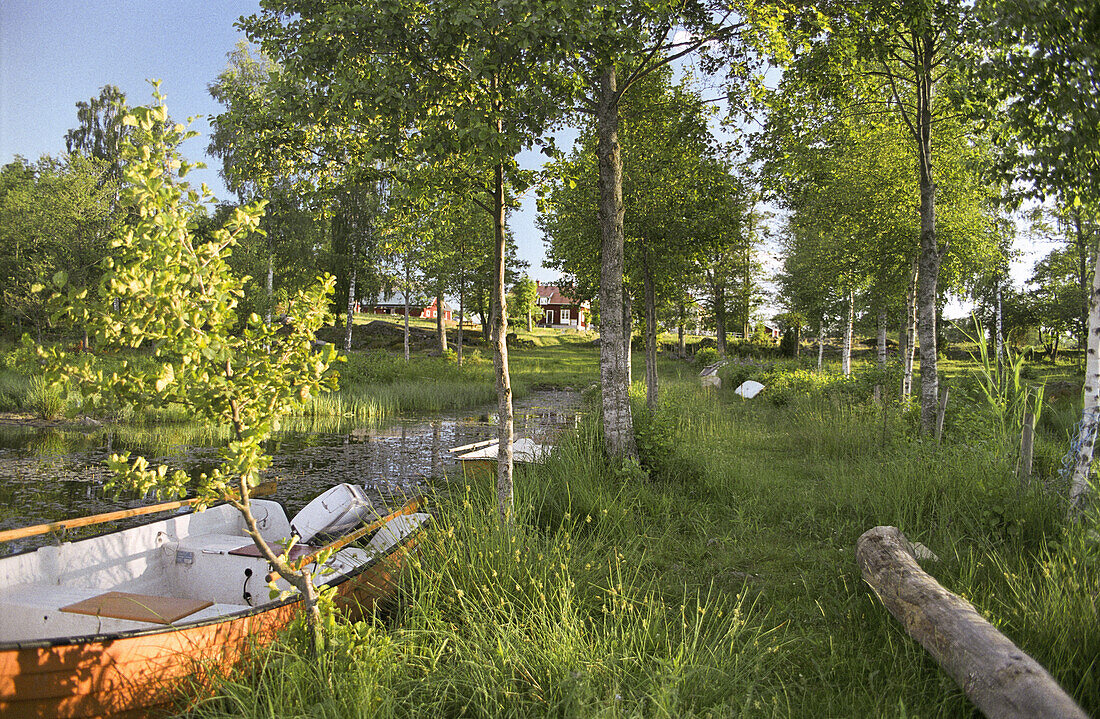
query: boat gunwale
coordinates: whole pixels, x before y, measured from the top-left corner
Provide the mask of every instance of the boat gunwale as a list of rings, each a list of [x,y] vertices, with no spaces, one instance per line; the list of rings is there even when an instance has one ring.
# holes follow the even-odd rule
[[[243,619],[304,601],[302,596],[296,594],[283,599],[197,621],[99,634],[80,635],[28,641],[0,642],[0,652],[33,649],[45,649],[66,646],[74,646],[170,633]],[[422,523],[396,543],[386,553],[375,556],[334,582],[318,585],[325,587],[340,587],[412,543],[425,531]],[[109,536],[132,529],[132,527],[86,538],[93,539]],[[36,548],[8,556],[19,556],[40,549]],[[397,516],[410,516],[412,512]],[[176,516],[184,516],[187,512]]]

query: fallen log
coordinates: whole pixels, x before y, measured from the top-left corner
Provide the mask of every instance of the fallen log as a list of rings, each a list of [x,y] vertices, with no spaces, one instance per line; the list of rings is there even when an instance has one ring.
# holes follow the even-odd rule
[[[969,602],[948,591],[919,567],[912,553],[910,543],[896,527],[880,526],[866,531],[857,542],[856,557],[864,579],[874,590],[889,611],[959,685],[967,696],[987,717],[999,719],[1088,718],[1044,668],[985,620]]]

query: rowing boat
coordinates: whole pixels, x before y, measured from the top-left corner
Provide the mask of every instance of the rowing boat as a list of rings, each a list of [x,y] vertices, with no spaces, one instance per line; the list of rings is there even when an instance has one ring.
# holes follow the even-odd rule
[[[268,642],[299,613],[301,598],[297,594],[269,600],[268,578],[285,593],[291,586],[272,572],[245,531],[241,515],[229,505],[220,505],[84,540],[54,545],[0,559],[0,717],[64,717],[147,716],[179,707],[181,689],[208,685],[212,677],[231,668],[254,647]],[[309,537],[291,548],[288,559],[315,563],[323,549],[333,553],[323,567],[311,567],[320,584],[334,585],[337,604],[354,618],[394,595],[397,575],[430,515],[418,512],[418,499],[383,516],[364,503],[361,489],[341,484],[318,497],[290,521],[279,502],[254,498],[250,503],[265,540],[274,547],[293,535]]]
[[[462,468],[464,476],[471,480],[496,477],[499,444],[495,439],[451,449]],[[529,438],[520,438],[513,441],[513,463],[522,465],[536,463],[549,455],[551,448],[546,445],[538,444]]]

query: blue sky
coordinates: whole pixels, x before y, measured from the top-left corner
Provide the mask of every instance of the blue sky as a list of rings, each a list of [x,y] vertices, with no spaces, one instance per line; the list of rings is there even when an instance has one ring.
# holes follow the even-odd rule
[[[34,161],[44,154],[59,156],[65,152],[64,134],[77,124],[75,103],[98,95],[101,87],[110,83],[121,88],[131,104],[146,104],[150,98],[149,78],[159,79],[171,115],[178,120],[198,115],[192,126],[201,135],[185,144],[182,151],[190,160],[205,159],[212,166],[188,176],[195,183],[206,182],[220,199],[232,199],[217,174],[218,162],[205,157],[209,131],[207,118],[223,109],[208,94],[207,87],[226,66],[227,56],[243,34],[233,26],[239,17],[258,11],[257,0],[184,0],[175,2],[126,0],[0,0],[0,164],[8,163],[18,154]],[[510,219],[523,259],[531,263],[530,276],[544,281],[556,279],[556,273],[539,269],[544,252],[541,237],[535,226],[534,193]],[[538,161],[532,152],[527,164]]]

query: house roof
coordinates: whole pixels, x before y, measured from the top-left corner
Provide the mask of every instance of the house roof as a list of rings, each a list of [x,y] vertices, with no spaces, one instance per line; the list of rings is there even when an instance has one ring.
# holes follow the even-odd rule
[[[563,294],[557,286],[540,284],[537,288],[538,304],[552,304],[575,305],[587,306],[588,302],[583,302],[579,303],[571,298]]]
[[[391,294],[379,297],[374,305],[393,306],[404,306],[405,302],[405,294],[401,292],[396,292]],[[408,305],[423,307],[428,303],[424,297],[409,296],[408,301]]]

